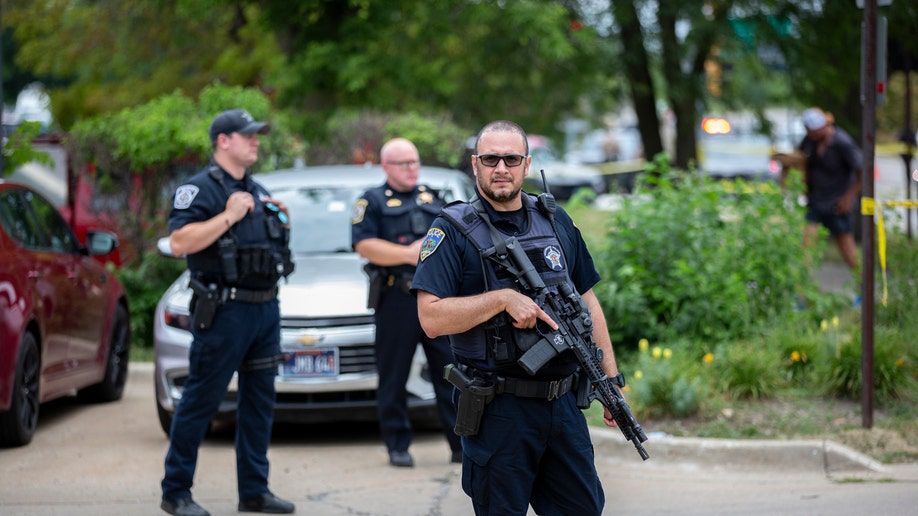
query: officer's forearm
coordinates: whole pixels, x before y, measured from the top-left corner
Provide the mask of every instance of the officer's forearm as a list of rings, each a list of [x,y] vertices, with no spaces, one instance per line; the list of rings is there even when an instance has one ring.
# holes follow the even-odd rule
[[[190,223],[170,233],[170,247],[174,256],[180,256],[197,253],[207,248],[223,235],[233,225],[230,218],[225,212],[205,221]]]
[[[610,377],[614,377],[619,373],[614,352],[605,317],[598,299],[592,289],[581,295],[590,313],[593,325],[593,338],[595,345],[601,349],[603,354],[602,367],[606,374]]]
[[[422,327],[427,335],[432,338],[440,336],[461,333],[485,322],[505,310],[505,302],[502,297],[501,291],[492,291],[477,295],[446,298],[440,298],[428,292],[419,290],[417,294],[419,319]]]
[[[401,265],[416,265],[418,258],[418,250],[417,246],[407,245],[401,245],[378,238],[369,238],[357,242],[354,246],[355,251],[361,256],[373,264],[382,267],[389,267]]]

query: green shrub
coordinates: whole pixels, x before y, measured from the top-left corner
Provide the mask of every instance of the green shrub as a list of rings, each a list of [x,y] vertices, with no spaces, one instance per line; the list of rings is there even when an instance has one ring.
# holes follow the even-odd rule
[[[666,347],[656,346],[650,347],[646,340],[641,340],[637,354],[629,357],[626,363],[633,372],[629,377],[625,392],[628,400],[634,411],[642,417],[687,417],[696,414],[700,409],[707,394],[705,386],[692,363],[693,359],[683,346]]]
[[[185,261],[172,258],[166,258],[152,252],[146,252],[138,264],[134,263],[132,267],[120,269],[118,275],[127,292],[129,303],[131,324],[132,346],[136,349],[153,348],[153,319],[156,305],[167,288],[181,273],[185,268]]]
[[[715,372],[714,376],[720,391],[735,399],[763,399],[772,396],[782,385],[780,370],[781,357],[774,350],[761,346],[748,343],[737,343],[729,345],[720,346],[713,362]]]
[[[873,390],[875,399],[880,403],[886,403],[894,400],[907,399],[916,392],[916,378],[918,371],[916,364],[916,354],[911,340],[895,329],[882,327],[876,329],[874,333],[873,366]],[[862,341],[860,329],[855,327],[835,344],[836,349],[835,353],[830,353],[820,371],[822,384],[828,395],[856,400],[861,398],[863,386],[862,363]]]
[[[714,342],[748,337],[764,322],[792,309],[796,294],[802,291],[818,299],[818,288],[805,265],[807,258],[818,249],[802,247],[803,212],[795,204],[790,210],[776,184],[717,181],[691,174],[670,171],[663,161],[657,160],[658,173],[637,189],[636,194],[624,199],[622,209],[609,213],[605,226],[605,241],[593,253],[603,279],[596,292],[606,312],[614,342],[635,343],[642,336],[658,342],[680,339]]]

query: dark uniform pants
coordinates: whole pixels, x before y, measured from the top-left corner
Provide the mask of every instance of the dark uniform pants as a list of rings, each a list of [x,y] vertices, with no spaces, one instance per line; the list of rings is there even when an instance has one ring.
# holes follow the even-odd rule
[[[446,337],[431,339],[423,333],[417,314],[416,298],[397,286],[387,289],[383,294],[375,316],[376,328],[376,340],[375,344],[376,362],[379,377],[378,394],[378,412],[382,436],[389,451],[406,451],[411,443],[412,431],[408,414],[406,385],[417,343],[421,342],[426,356],[436,397],[438,414],[451,450],[461,451],[461,442],[453,430],[455,423],[455,409],[452,402],[452,385],[445,380],[442,373],[446,364],[452,362],[452,354]]]
[[[557,400],[549,401],[506,394],[499,395],[486,407],[478,435],[463,437],[462,488],[471,498],[476,515],[525,515],[530,504],[537,514],[546,516],[563,515],[601,515],[605,500],[604,493],[594,463],[594,451],[584,414],[577,408],[574,393],[567,393]]]
[[[238,377],[238,401],[235,444],[237,467],[237,487],[240,500],[255,498],[268,491],[268,465],[267,454],[273,420],[275,393],[274,382],[277,369],[270,366],[270,359],[279,354],[280,318],[278,300],[253,304],[230,301],[220,307],[212,327],[208,330],[194,330],[189,360],[189,376],[173,420],[170,432],[171,441],[165,462],[165,476],[162,482],[163,497],[171,499],[190,498],[199,447],[222,400],[234,372],[242,367]],[[260,367],[249,370],[244,365],[251,362],[259,363]]]

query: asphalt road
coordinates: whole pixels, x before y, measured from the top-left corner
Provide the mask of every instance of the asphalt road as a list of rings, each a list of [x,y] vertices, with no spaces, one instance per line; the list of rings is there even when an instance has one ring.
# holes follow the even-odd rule
[[[668,438],[651,433],[646,446],[652,458],[644,463],[617,430],[598,429],[593,438],[607,499],[605,514],[669,514],[896,515],[915,514],[918,506],[918,466],[884,467],[833,443],[730,441]],[[83,406],[74,399],[65,399],[43,406],[38,434],[28,447],[0,450],[0,515],[164,515],[158,507],[163,460],[168,443],[156,420],[150,364],[132,364],[125,398],[118,403]],[[287,425],[276,427],[271,449],[271,489],[297,504],[297,514],[330,515],[417,515],[446,516],[471,514],[469,503],[459,486],[460,465],[448,464],[448,447],[438,432],[419,433],[412,448],[417,466],[409,470],[389,467],[376,428],[364,426],[317,426]],[[218,431],[202,446],[194,497],[215,516],[236,513],[234,456],[231,433]]]

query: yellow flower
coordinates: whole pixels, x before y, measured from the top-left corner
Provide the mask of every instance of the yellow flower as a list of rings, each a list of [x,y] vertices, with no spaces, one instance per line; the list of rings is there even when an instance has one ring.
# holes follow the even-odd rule
[[[639,340],[638,346],[640,351],[642,352],[646,352],[649,346],[649,341],[645,338],[643,338]]]
[[[900,357],[896,360],[895,365],[898,367],[900,367],[904,365],[905,361],[904,357]]]
[[[664,348],[663,351],[663,357],[666,359],[670,359],[672,356],[672,350],[668,348]]]
[[[826,331],[828,328],[828,323],[826,320],[822,320],[820,324],[820,328],[822,331]]]
[[[643,376],[643,374],[641,370],[636,370],[633,375],[635,379],[641,379]]]
[[[839,320],[837,316],[834,316],[832,319],[832,324],[833,328],[838,328],[839,324]]]
[[[714,355],[711,353],[706,353],[703,357],[703,361],[707,364],[712,363],[714,359]]]
[[[800,352],[795,350],[791,353],[790,358],[792,362],[799,362],[801,357]]]
[[[660,347],[654,347],[652,350],[652,354],[653,358],[660,358],[662,354],[662,351]]]

